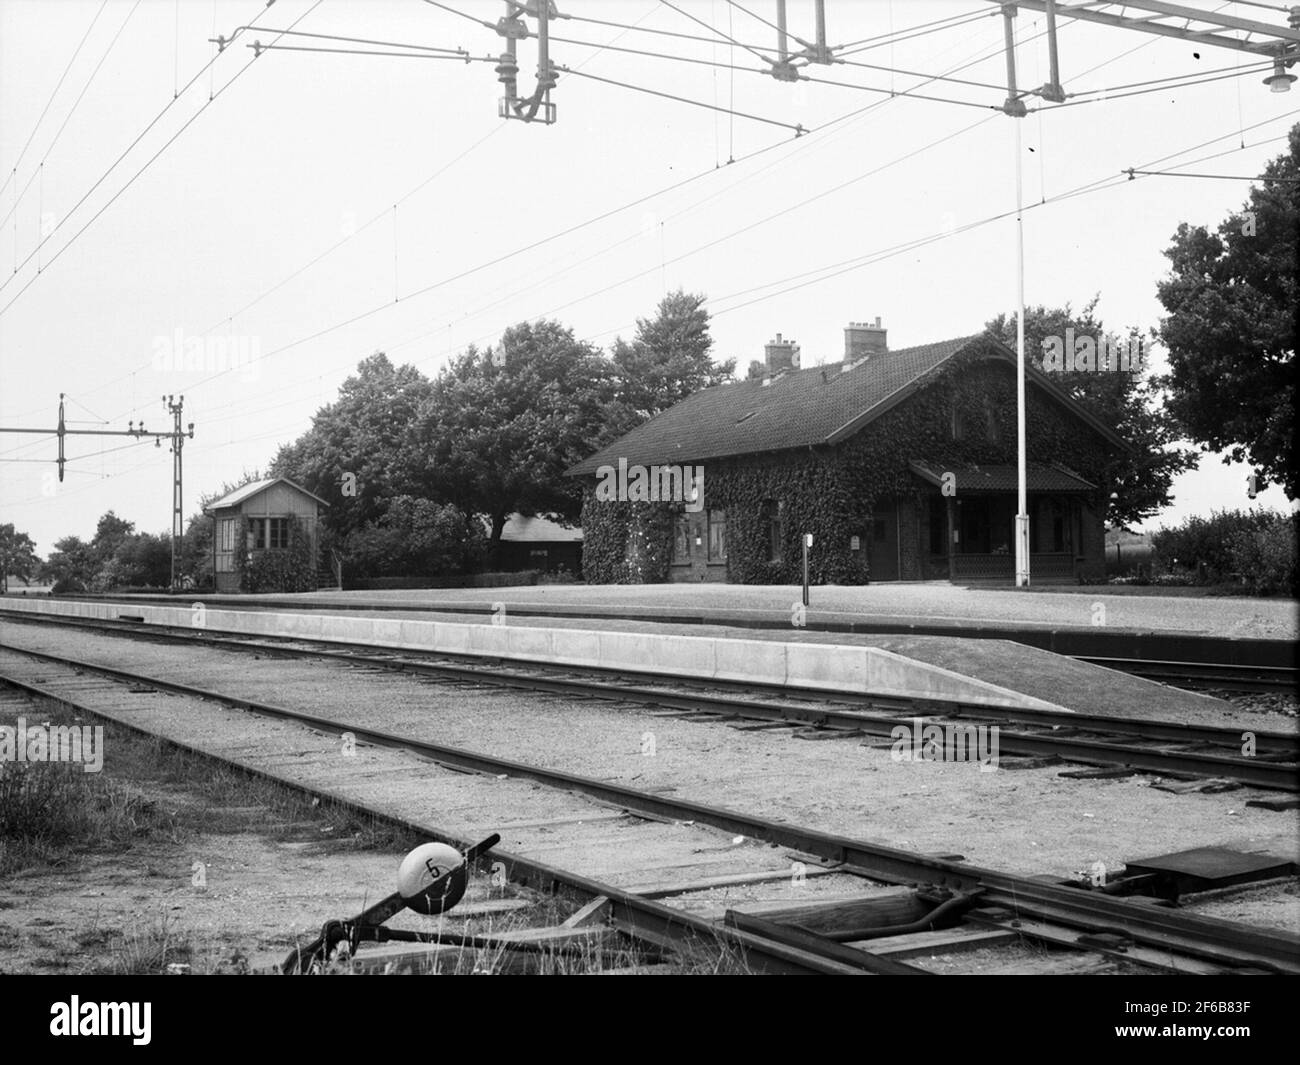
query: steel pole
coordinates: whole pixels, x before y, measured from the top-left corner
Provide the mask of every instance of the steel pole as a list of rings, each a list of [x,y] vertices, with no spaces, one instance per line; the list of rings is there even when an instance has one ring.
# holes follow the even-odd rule
[[[1017,305],[1017,454],[1018,508],[1016,520],[1016,587],[1028,587],[1030,582],[1029,521],[1027,513],[1027,466],[1025,352],[1024,317],[1025,291],[1023,219],[1022,200],[1023,195],[1021,134],[1019,119],[1012,119],[1015,130],[1016,182]]]

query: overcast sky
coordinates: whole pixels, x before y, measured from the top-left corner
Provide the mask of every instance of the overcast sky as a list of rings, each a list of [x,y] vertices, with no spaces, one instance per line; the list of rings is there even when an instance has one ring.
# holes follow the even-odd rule
[[[861,66],[809,66],[818,83],[787,84],[753,72],[767,64],[709,29],[771,55],[776,31],[724,0],[567,0],[550,51],[560,67],[554,126],[498,119],[499,84],[490,62],[246,49],[282,29],[499,54],[503,40],[478,22],[420,0],[280,0],[267,10],[255,0],[0,0],[0,232],[0,425],[53,426],[60,391],[78,428],[164,427],[163,393],[182,393],[195,436],[185,449],[185,510],[301,433],[360,359],[380,349],[430,375],[466,344],[488,345],[516,321],[553,316],[604,348],[677,287],[708,294],[717,354],[746,366],[777,331],[800,342],[806,365],[841,357],[845,323],[881,317],[893,349],[972,333],[1015,303],[1015,231],[1012,217],[976,225],[1015,208],[1015,121],[994,109],[1006,96],[999,8],[982,0],[827,0],[828,41],[835,46],[952,18],[910,40],[857,51],[853,61],[976,82],[931,81],[915,91],[937,99],[893,96],[925,79]],[[1121,179],[1126,167],[1257,176],[1300,116],[1300,92],[1269,93],[1255,56],[1114,28],[1067,21],[1060,30],[1061,81],[1079,103],[1033,111],[1021,121],[1027,302],[1081,306],[1096,293],[1108,328],[1157,325],[1168,242],[1180,221],[1214,226],[1246,200],[1248,182],[1158,176]],[[170,528],[170,455],[126,438],[69,437],[67,481],[52,483],[53,439],[0,434],[0,517],[32,535],[43,555],[60,535],[88,535],[108,508],[148,531]],[[1147,526],[1246,504],[1245,470],[1209,458],[1175,484],[1176,504]],[[1042,15],[1023,12],[1017,21],[1021,87],[1048,80]],[[246,361],[232,369],[167,367],[171,347],[220,339]],[[1116,98],[1137,82],[1240,68],[1241,76]],[[790,0],[790,30],[811,39],[812,0]],[[536,41],[520,42],[520,93],[535,84]],[[1285,15],[1250,4],[1198,5],[1280,23]],[[495,22],[503,4],[457,0],[447,6]],[[206,71],[215,37],[257,19]],[[748,0],[747,11],[774,20],[775,0]],[[299,46],[386,48],[297,37]],[[679,103],[584,74],[690,99]],[[1256,502],[1285,506],[1278,488]]]

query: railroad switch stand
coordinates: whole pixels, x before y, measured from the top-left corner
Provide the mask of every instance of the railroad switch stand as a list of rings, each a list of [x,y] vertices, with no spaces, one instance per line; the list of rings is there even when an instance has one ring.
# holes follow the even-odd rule
[[[430,913],[446,912],[458,898],[469,869],[475,861],[500,841],[499,834],[494,834],[465,851],[463,863],[431,882],[418,899],[408,899],[396,892],[351,918],[326,920],[317,939],[303,946],[295,947],[282,964],[281,971],[286,974],[319,974],[330,961],[351,957],[362,942],[435,942],[473,947],[479,945],[474,937],[457,937],[444,932],[433,934],[384,927],[384,923],[409,907],[419,912],[422,900]],[[442,905],[442,899],[453,899],[450,905]]]

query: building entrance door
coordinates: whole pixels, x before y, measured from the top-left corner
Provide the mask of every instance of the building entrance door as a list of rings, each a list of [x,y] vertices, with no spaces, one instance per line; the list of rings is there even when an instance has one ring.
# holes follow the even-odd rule
[[[893,503],[885,507],[876,506],[869,529],[869,578],[873,581],[899,580],[899,552],[897,508]]]

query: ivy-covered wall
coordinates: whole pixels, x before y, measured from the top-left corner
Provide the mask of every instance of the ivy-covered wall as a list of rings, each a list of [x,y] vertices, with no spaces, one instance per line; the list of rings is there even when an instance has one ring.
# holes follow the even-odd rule
[[[591,583],[631,584],[667,582],[672,543],[673,506],[669,504],[596,500],[593,484],[584,495],[581,522],[583,533],[582,567],[584,579]]]
[[[288,516],[288,547],[279,549],[263,549],[250,551],[247,547],[249,530],[247,517],[240,514],[236,528],[238,550],[234,553],[234,566],[240,590],[246,592],[288,592],[315,591],[317,583],[317,562],[310,535],[302,522],[295,516]]]
[[[726,509],[728,549],[727,569],[730,582],[794,584],[802,580],[801,534],[814,534],[809,579],[815,583],[857,584],[869,578],[865,550],[850,551],[851,537],[868,530],[876,501],[898,500],[904,575],[923,576],[917,544],[926,533],[927,491],[908,465],[918,459],[937,466],[1016,463],[1016,401],[1014,368],[1007,362],[982,359],[974,351],[950,361],[916,393],[839,446],[739,457],[705,463],[705,507]],[[596,583],[648,583],[666,580],[671,547],[671,504],[596,502],[593,483],[583,504],[584,577]],[[1026,409],[1028,448],[1034,462],[1059,462],[1101,488],[1087,504],[1093,516],[1104,513],[1108,490],[1103,477],[1110,444],[1055,401],[1031,386]],[[769,529],[762,516],[768,500],[782,503],[782,560],[769,562]],[[963,439],[953,440],[954,409],[963,429]],[[1096,534],[1089,531],[1082,546],[1092,546]],[[990,421],[997,432],[992,440],[988,435]]]

